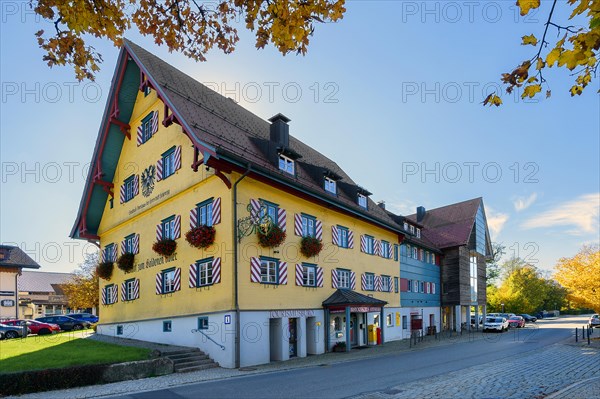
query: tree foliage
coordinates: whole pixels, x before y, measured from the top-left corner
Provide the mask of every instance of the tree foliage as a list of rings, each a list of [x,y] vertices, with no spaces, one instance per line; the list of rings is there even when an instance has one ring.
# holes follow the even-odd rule
[[[502,257],[505,253],[505,247],[503,244],[494,242],[492,245],[492,254],[490,258],[486,260],[486,278],[487,286],[489,287],[496,284],[501,274],[501,269],[499,263]]]
[[[551,90],[543,74],[546,69],[554,67],[568,69],[574,78],[574,83],[570,89],[571,96],[581,95],[583,91],[591,82],[597,71],[599,63],[598,54],[600,47],[600,0],[567,0],[566,4],[562,3],[558,6],[568,6],[572,9],[567,23],[558,23],[553,19],[558,0],[553,0],[540,41],[533,33],[522,37],[522,45],[537,47],[530,59],[525,60],[512,71],[502,74],[502,81],[506,86],[506,92],[510,94],[514,89],[522,87],[521,98],[533,98],[541,94],[545,87],[545,97],[550,97]],[[516,0],[522,16],[527,15],[531,10],[539,8],[541,4],[541,0]],[[492,93],[484,100],[484,105],[494,105],[499,106],[502,102],[496,93]],[[586,24],[582,27],[572,26],[573,20],[584,20]],[[552,34],[556,32],[558,39],[555,43],[551,43],[549,38]]]
[[[564,258],[560,259],[555,268],[556,269],[555,278],[561,285],[567,288],[568,292],[568,299],[578,306],[595,310],[596,312],[600,312],[600,249],[599,245],[589,245],[583,247],[578,254],[571,258]]]
[[[255,46],[261,49],[271,42],[283,55],[293,52],[305,54],[316,23],[335,22],[343,18],[345,0],[225,0],[209,1],[187,0],[30,0],[31,5],[36,13],[55,26],[51,32],[41,30],[36,33],[39,45],[46,53],[43,58],[50,67],[57,65],[72,65],[79,80],[93,79],[102,61],[102,56],[91,46],[86,43],[88,36],[109,39],[116,47],[121,45],[124,32],[134,24],[143,35],[151,35],[157,44],[167,46],[170,51],[179,51],[196,61],[205,61],[207,52],[216,46],[225,53],[231,53],[239,40],[237,26],[243,21],[246,28],[255,33]]]
[[[84,261],[75,272],[74,277],[66,284],[63,287],[69,306],[73,308],[85,309],[94,307],[98,308],[99,302],[99,281],[96,269],[98,262],[98,253],[86,254]]]

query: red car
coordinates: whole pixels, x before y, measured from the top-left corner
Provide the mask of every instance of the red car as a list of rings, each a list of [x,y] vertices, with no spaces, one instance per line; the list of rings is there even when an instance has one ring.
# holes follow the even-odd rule
[[[20,319],[18,320],[13,320],[2,322],[2,324],[14,326],[21,326],[25,324],[28,328],[31,334],[46,335],[55,333],[60,332],[60,327],[55,324],[45,323],[34,320],[24,320]]]
[[[521,316],[512,316],[508,319],[509,325],[512,328],[521,328],[525,326],[525,319]]]

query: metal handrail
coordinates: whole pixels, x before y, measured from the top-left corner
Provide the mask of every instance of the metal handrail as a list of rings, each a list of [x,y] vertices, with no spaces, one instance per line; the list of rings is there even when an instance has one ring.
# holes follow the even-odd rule
[[[221,350],[225,350],[226,348],[225,346],[218,343],[213,339],[200,330],[196,329],[192,329],[191,332],[194,333],[200,333],[209,340],[221,348]]]

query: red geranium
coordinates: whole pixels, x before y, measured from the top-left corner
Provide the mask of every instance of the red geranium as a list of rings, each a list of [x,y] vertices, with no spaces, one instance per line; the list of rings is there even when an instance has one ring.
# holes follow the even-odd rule
[[[210,226],[203,225],[198,227],[193,228],[186,233],[186,241],[192,246],[200,249],[208,247],[214,243],[215,239],[216,232],[214,227]]]
[[[257,234],[259,243],[262,247],[278,247],[285,240],[286,236],[286,232],[277,226],[272,226],[267,233],[263,232],[262,230],[258,230]]]
[[[171,239],[163,239],[158,241],[153,244],[152,248],[155,252],[159,254],[167,257],[172,255],[175,251],[177,245],[175,241]]]
[[[303,255],[307,257],[311,257],[315,256],[319,254],[323,247],[321,240],[313,237],[303,237],[301,243],[300,251]]]

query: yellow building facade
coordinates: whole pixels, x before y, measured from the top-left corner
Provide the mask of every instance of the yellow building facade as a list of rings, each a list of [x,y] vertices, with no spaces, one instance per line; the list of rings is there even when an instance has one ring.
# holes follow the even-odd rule
[[[210,90],[128,41],[123,47],[93,157],[93,161],[72,236],[100,243],[103,270],[109,270],[100,281],[101,316],[98,333],[199,348],[224,367],[246,366],[330,351],[338,341],[350,347],[377,343],[376,328],[380,329],[381,340],[401,339],[398,247],[404,235],[382,208],[369,200],[369,192],[358,186],[333,162],[289,135],[288,119],[281,115],[271,118],[270,124]],[[205,233],[210,244],[201,249],[191,245],[185,235],[192,229]],[[285,238],[278,246],[260,245],[259,236],[285,232]],[[172,254],[164,255],[157,244],[173,245],[177,246]],[[306,255],[311,243],[323,245],[316,255]]]

